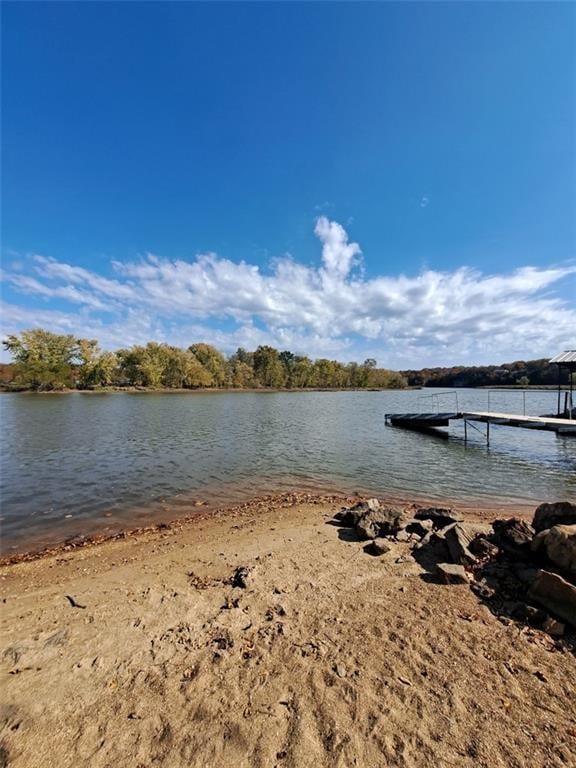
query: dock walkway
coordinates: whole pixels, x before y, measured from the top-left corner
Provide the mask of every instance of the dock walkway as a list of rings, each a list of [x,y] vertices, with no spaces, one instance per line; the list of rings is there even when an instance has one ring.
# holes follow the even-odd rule
[[[475,422],[536,430],[550,431],[563,435],[576,435],[576,421],[554,417],[488,412],[455,411],[454,412],[416,413],[385,414],[386,423],[395,426],[417,429],[448,426],[451,421],[460,420],[467,422]]]

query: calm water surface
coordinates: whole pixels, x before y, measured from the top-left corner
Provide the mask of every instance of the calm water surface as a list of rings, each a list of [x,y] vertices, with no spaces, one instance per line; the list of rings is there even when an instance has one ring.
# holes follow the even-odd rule
[[[471,429],[471,440],[464,446],[462,425],[451,426],[449,441],[383,425],[386,412],[436,409],[427,391],[271,393],[107,394],[32,395],[8,394],[0,396],[0,412],[3,438],[0,453],[3,551],[13,551],[116,525],[137,525],[183,513],[195,499],[218,503],[286,489],[335,490],[446,500],[508,500],[512,502],[576,497],[576,438],[493,426],[489,451],[481,434]],[[491,410],[522,413],[523,402],[519,392],[491,392]],[[555,395],[551,392],[528,392],[525,412],[537,415],[555,410]],[[482,390],[457,390],[460,409],[487,410],[487,394]],[[438,398],[444,410],[455,410],[454,394]]]

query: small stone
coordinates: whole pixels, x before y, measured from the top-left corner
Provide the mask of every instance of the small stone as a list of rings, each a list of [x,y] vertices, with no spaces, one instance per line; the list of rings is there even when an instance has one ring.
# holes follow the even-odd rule
[[[347,673],[347,670],[345,666],[341,664],[337,664],[335,668],[335,671],[338,677],[342,678],[346,677]]]
[[[437,569],[444,578],[447,583],[468,583],[467,573],[462,565],[450,563],[437,563]]]
[[[471,586],[472,591],[480,597],[485,599],[489,599],[494,596],[496,591],[493,587],[489,586],[485,579],[478,582],[474,582]]]
[[[563,636],[565,632],[565,625],[561,622],[549,616],[544,622],[542,626],[543,630],[552,636]]]
[[[391,547],[384,542],[373,540],[365,547],[365,551],[369,554],[375,556],[380,556],[385,554],[391,551]]]
[[[397,532],[395,537],[398,542],[409,542],[411,539],[411,534],[409,533],[405,530],[400,530],[402,531]]]
[[[252,569],[245,566],[240,566],[235,569],[231,582],[233,587],[247,588],[251,579]]]

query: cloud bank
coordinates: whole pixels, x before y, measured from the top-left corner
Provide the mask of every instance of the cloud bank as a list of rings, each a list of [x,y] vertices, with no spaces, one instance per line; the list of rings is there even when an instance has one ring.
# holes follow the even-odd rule
[[[288,255],[273,260],[268,270],[206,252],[190,260],[174,260],[151,254],[138,260],[112,263],[113,277],[37,254],[19,260],[16,268],[6,270],[1,278],[14,292],[36,298],[33,309],[15,302],[2,305],[3,335],[36,325],[98,339],[105,348],[114,348],[155,339],[185,346],[202,339],[230,352],[240,345],[250,348],[265,343],[315,357],[327,356],[345,360],[375,357],[381,365],[399,368],[439,364],[494,362],[551,355],[576,342],[576,307],[554,291],[563,280],[574,279],[575,265],[538,268],[527,266],[506,274],[486,275],[466,266],[450,272],[427,270],[413,276],[404,275],[365,277],[360,247],[340,224],[321,215],[313,229],[322,247],[318,266],[306,266]]]

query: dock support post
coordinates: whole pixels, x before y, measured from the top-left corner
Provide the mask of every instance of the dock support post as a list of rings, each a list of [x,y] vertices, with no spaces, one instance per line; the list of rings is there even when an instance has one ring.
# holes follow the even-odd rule
[[[487,447],[491,446],[490,445],[490,423],[488,420],[487,425],[486,435],[487,441]]]
[[[467,421],[468,420],[464,419],[464,435],[465,445],[467,442]]]

